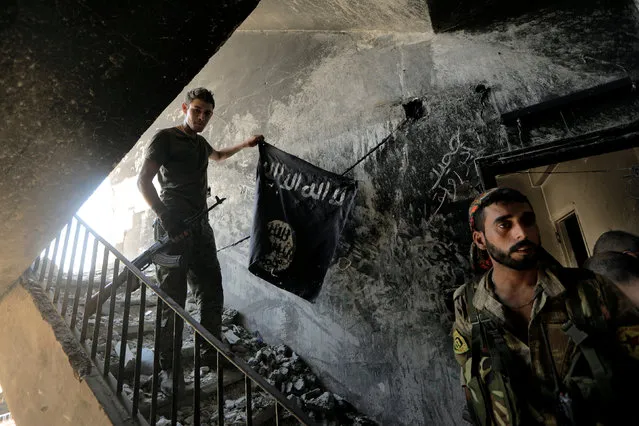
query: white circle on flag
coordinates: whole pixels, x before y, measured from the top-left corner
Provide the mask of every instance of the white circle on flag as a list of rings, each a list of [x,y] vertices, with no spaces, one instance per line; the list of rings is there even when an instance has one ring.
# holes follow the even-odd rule
[[[291,264],[294,256],[295,250],[294,232],[288,223],[280,220],[272,220],[267,225],[268,237],[271,248],[270,252],[262,258],[259,262],[261,268],[273,274],[286,270]]]

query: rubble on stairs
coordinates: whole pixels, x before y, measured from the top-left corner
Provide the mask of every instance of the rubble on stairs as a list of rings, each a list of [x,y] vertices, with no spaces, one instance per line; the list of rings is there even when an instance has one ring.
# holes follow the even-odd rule
[[[329,426],[360,426],[377,425],[372,420],[361,414],[343,398],[325,389],[318,378],[300,356],[286,345],[267,345],[258,331],[252,333],[240,325],[240,314],[232,309],[224,309],[222,328],[223,339],[230,345],[232,350],[292,402],[319,424]],[[246,407],[246,398],[243,391],[243,379],[235,391],[225,388],[225,403],[224,416],[226,425],[245,425]],[[273,399],[257,387],[252,394],[252,405],[254,416],[261,417],[266,421],[273,416]],[[216,394],[212,392],[205,395],[202,401],[201,425],[217,426]],[[192,340],[185,340],[182,355],[184,362],[184,374],[187,387],[192,386],[194,375],[192,362],[193,350]],[[202,388],[215,388],[216,379],[215,372],[204,365],[200,370]],[[188,404],[181,407],[178,413],[178,420],[182,426],[191,426],[193,422],[192,407]],[[283,420],[290,419],[292,424],[297,424],[293,417],[283,409]],[[143,380],[146,390],[150,390],[150,377],[145,375]],[[145,401],[141,401],[141,405],[149,404],[148,393],[143,391]],[[132,393],[131,386],[125,386],[125,393]]]
[[[287,346],[283,344],[273,346],[265,343],[258,331],[251,333],[239,324],[240,316],[238,312],[232,309],[225,309],[223,317],[222,336],[229,344],[234,352],[245,360],[250,366],[303,411],[320,424],[335,426],[342,425],[376,425],[373,421],[360,413],[342,397],[326,390],[318,378],[300,356]],[[234,401],[226,401],[226,409],[239,411],[237,417],[241,418],[244,414],[246,399],[242,397]]]

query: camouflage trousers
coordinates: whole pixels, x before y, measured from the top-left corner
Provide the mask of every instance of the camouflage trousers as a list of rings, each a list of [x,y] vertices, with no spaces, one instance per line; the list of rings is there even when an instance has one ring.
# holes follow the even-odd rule
[[[208,221],[206,217],[200,223],[192,226],[189,237],[173,244],[167,254],[184,256],[180,268],[168,268],[156,265],[156,275],[161,289],[165,292],[182,307],[185,307],[188,284],[194,297],[200,313],[200,323],[219,340],[221,333],[221,321],[224,299],[220,266],[217,258],[214,234]],[[173,340],[174,318],[173,311],[165,304],[162,310],[162,322],[159,352],[161,369],[167,370],[172,368],[173,352]],[[177,340],[180,351],[182,346],[183,322],[178,316]],[[158,241],[165,233],[158,220],[155,225],[155,237]],[[205,352],[209,344],[205,343],[202,347]]]

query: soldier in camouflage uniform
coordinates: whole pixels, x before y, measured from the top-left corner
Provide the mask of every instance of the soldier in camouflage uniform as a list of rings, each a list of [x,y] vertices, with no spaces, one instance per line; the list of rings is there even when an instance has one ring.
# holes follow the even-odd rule
[[[636,398],[639,327],[636,312],[625,297],[606,279],[587,270],[563,268],[541,248],[539,232],[531,205],[523,194],[511,189],[499,188],[483,194],[473,202],[469,213],[473,239],[471,257],[476,268],[486,271],[478,282],[460,287],[454,295],[455,321],[452,332],[454,354],[461,367],[461,379],[473,422],[477,425],[602,425],[628,424],[626,416],[633,408],[628,402]]]

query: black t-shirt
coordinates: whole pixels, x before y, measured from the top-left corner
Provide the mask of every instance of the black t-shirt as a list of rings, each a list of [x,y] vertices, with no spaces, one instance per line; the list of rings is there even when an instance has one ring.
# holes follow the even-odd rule
[[[206,207],[207,189],[208,184],[207,175],[208,159],[213,150],[204,137],[200,135],[190,136],[176,128],[169,128],[158,131],[153,138],[147,148],[145,157],[156,162],[161,166],[159,170],[158,177],[161,188],[160,199],[173,212],[184,217],[200,212]]]

